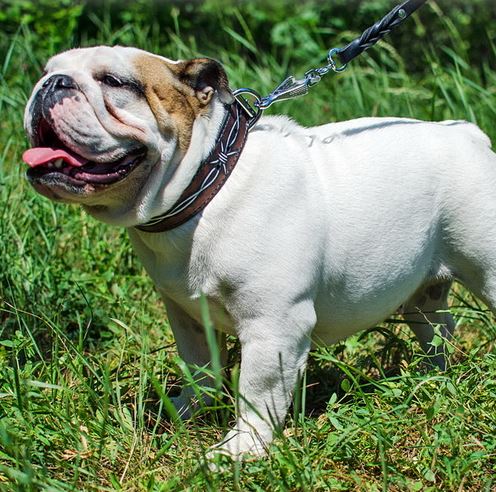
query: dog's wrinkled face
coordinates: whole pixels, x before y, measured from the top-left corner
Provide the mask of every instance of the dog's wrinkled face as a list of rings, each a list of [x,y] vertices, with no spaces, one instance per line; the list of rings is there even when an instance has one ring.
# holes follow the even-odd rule
[[[28,178],[38,192],[52,199],[89,205],[105,205],[124,196],[130,201],[146,184],[152,171],[164,174],[167,166],[171,161],[184,155],[189,145],[194,121],[199,116],[208,114],[214,96],[224,102],[231,102],[232,98],[224,71],[217,62],[207,59],[200,59],[176,62],[132,48],[102,46],[68,51],[54,57],[47,63],[44,75],[36,86],[26,108],[25,127],[32,147],[22,157],[29,166]]]

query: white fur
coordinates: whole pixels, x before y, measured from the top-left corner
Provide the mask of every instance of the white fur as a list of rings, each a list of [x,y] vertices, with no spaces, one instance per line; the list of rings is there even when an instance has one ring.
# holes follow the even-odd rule
[[[238,423],[218,449],[236,455],[246,452],[262,453],[272,437],[272,422],[282,423],[289,403],[289,392],[304,365],[311,343],[332,343],[383,320],[405,302],[413,313],[420,308],[410,300],[431,285],[458,279],[496,308],[496,160],[486,136],[474,126],[463,122],[427,123],[411,120],[369,118],[305,129],[281,117],[264,119],[252,132],[238,165],[222,190],[200,217],[173,231],[161,234],[150,234],[129,230],[133,245],[167,304],[191,321],[173,327],[181,355],[188,361],[201,366],[209,361],[208,349],[193,338],[194,326],[201,322],[197,299],[202,292],[210,299],[216,328],[238,336],[242,344],[240,393],[255,406],[257,412],[241,401]],[[427,351],[433,335],[432,324],[442,322],[445,336],[450,337],[453,325],[450,319],[431,314],[430,318],[410,316],[411,323]],[[425,307],[427,313],[444,307],[445,296]],[[437,353],[434,362],[444,367],[443,353]]]
[[[213,451],[239,456],[247,452],[263,454],[271,441],[274,427],[283,423],[297,376],[304,368],[311,344],[332,343],[376,324],[404,305],[405,316],[436,365],[445,366],[443,351],[430,348],[434,323],[441,323],[446,338],[450,336],[454,325],[448,314],[429,312],[445,307],[449,283],[456,278],[496,310],[496,159],[486,135],[473,125],[463,122],[430,123],[396,118],[367,118],[305,129],[284,117],[267,117],[252,130],[236,168],[216,197],[200,215],[170,232],[155,234],[128,229],[133,246],[165,301],[180,354],[188,364],[203,366],[211,360],[201,324],[199,296],[206,294],[217,330],[238,336],[242,345],[237,424]],[[185,166],[181,179],[173,177],[168,184],[161,180],[162,171],[157,171],[160,185],[146,191],[148,199],[140,202],[141,219],[166,210],[182,190],[215,138],[218,126],[202,121],[196,125],[189,153],[176,172]],[[192,392],[185,391],[177,400],[177,406],[186,416],[192,409]],[[437,293],[431,289],[439,284],[443,288]]]

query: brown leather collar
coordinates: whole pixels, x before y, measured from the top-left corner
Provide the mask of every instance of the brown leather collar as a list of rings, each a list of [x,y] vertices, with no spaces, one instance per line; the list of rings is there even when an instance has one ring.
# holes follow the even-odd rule
[[[149,222],[136,226],[137,230],[153,233],[168,231],[188,221],[207,206],[224,184],[234,168],[245,144],[249,128],[249,117],[241,105],[236,101],[227,107],[227,113],[214,148],[210,154],[201,165],[190,183],[170,210],[153,218]]]

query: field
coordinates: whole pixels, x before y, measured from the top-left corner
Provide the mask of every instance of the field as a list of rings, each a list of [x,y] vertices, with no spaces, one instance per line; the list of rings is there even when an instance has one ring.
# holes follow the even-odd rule
[[[21,155],[27,144],[22,127],[24,105],[48,55],[75,44],[76,21],[81,11],[69,11],[57,20],[70,33],[42,32],[29,24],[10,31],[0,43],[0,314],[0,490],[38,491],[189,490],[317,491],[334,490],[399,491],[496,491],[496,321],[486,307],[457,284],[451,298],[451,309],[458,322],[456,336],[450,346],[452,365],[445,373],[424,370],[419,346],[399,317],[334,346],[315,350],[283,431],[265,460],[226,464],[223,472],[211,473],[201,461],[206,449],[217,441],[234,415],[233,398],[239,366],[237,341],[230,341],[230,364],[215,404],[184,424],[170,415],[168,395],[176,394],[181,379],[192,375],[177,357],[164,308],[131,249],[125,231],[100,224],[75,207],[57,205],[35,194],[25,179]],[[468,14],[430,3],[424,15],[405,24],[393,45],[394,35],[355,62],[342,75],[330,75],[305,98],[278,105],[269,112],[289,114],[302,124],[309,125],[371,115],[390,115],[432,120],[463,119],[475,122],[496,142],[496,12],[477,32],[484,56],[464,37]],[[249,8],[252,19],[265,11],[249,2],[224,12],[213,0],[202,11],[203,18],[219,25],[225,40],[208,43],[204,31],[192,31],[191,19],[184,25],[178,6],[169,7],[171,21],[168,29],[149,28],[145,20],[116,22],[103,8],[89,18],[93,26],[76,40],[85,45],[100,43],[134,45],[178,59],[207,54],[224,62],[233,88],[248,86],[266,94],[289,73],[300,76],[308,68],[320,65],[327,48],[353,38],[358,26],[326,29],[315,5],[304,1],[299,14],[275,24],[272,41],[280,45],[272,50],[262,47],[242,11]],[[434,43],[425,38],[427,17],[440,38]],[[415,56],[407,57],[405,45],[412,45]]]

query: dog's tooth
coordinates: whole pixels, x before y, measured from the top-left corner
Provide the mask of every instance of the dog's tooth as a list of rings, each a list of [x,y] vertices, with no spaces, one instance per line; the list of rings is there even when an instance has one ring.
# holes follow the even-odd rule
[[[60,158],[56,160],[55,159],[54,164],[55,168],[59,169],[64,166],[64,162],[63,158]]]
[[[47,165],[48,168],[53,168],[53,162],[48,162]]]

